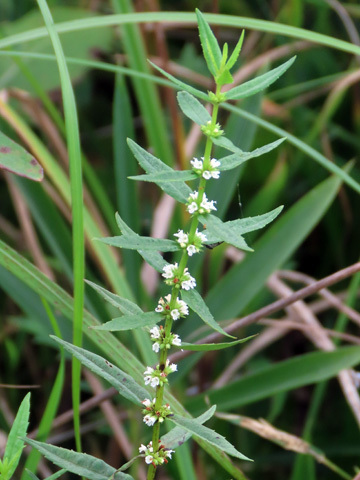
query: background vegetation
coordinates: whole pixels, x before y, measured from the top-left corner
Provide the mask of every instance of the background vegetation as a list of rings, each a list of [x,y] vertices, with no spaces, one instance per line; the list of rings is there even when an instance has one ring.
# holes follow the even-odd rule
[[[193,10],[197,7],[214,15],[207,17],[220,41],[234,45],[245,27],[245,41],[235,79],[239,84],[297,54],[297,61],[269,90],[221,111],[221,119],[231,140],[247,152],[286,135],[288,139],[279,148],[221,178],[210,198],[218,199],[220,217],[227,219],[262,214],[281,204],[285,207],[281,217],[259,235],[246,236],[255,251],[245,257],[223,244],[205,253],[192,266],[211,310],[223,327],[271,303],[359,261],[359,220],[360,41],[358,33],[360,10],[356,0],[340,4],[337,0],[217,1],[146,1],[48,0],[68,63],[78,111],[84,181],[85,277],[140,303],[144,309],[153,309],[161,287],[154,272],[144,267],[136,253],[114,251],[93,238],[119,234],[113,213],[117,211],[137,233],[165,237],[187,221],[187,215],[153,185],[132,183],[127,177],[139,172],[124,139],[131,137],[172,166],[186,167],[190,158],[203,150],[198,129],[190,127],[177,108],[174,91],[150,69],[147,58],[164,69],[206,91],[212,88],[201,53]],[[4,172],[0,174],[0,343],[0,428],[5,438],[26,391],[32,391],[30,433],[34,437],[40,424],[40,439],[69,448],[74,447],[70,366],[49,336],[54,333],[71,342],[72,334],[73,254],[81,258],[81,237],[72,243],[71,200],[81,193],[79,186],[70,185],[66,145],[72,132],[77,137],[76,118],[72,115],[65,131],[62,100],[72,96],[62,88],[52,45],[47,35],[42,15],[34,0],[0,1],[0,130],[29,150],[43,166],[45,177],[41,184]],[[355,372],[347,370],[327,383],[320,381],[335,375],[340,367],[320,357],[306,356],[299,372],[290,360],[296,356],[358,343],[360,316],[356,311],[359,276],[347,277],[328,290],[282,309],[261,311],[256,322],[235,330],[238,337],[259,333],[251,342],[223,351],[185,357],[172,391],[192,414],[200,414],[206,407],[205,391],[221,412],[236,414],[212,421],[214,426],[255,463],[238,465],[247,478],[285,480],[355,478],[359,447],[360,403]],[[131,457],[146,434],[139,412],[128,410],[109,387],[84,371],[80,409],[83,450],[117,467]],[[135,360],[119,352],[119,340],[144,364],[151,364],[151,349],[141,336],[97,334],[87,326],[92,316],[103,322],[116,316],[88,286],[85,293],[84,345],[135,372]],[[176,451],[174,462],[158,478],[191,479],[230,478],[226,472],[193,442]],[[28,478],[24,466],[42,478],[50,476],[53,466],[26,451],[16,478]],[[182,339],[194,341],[209,333],[196,318],[178,326]],[[123,23],[126,13],[144,12],[130,17],[132,23]],[[132,475],[143,479],[141,468]],[[260,417],[269,423],[256,423]]]

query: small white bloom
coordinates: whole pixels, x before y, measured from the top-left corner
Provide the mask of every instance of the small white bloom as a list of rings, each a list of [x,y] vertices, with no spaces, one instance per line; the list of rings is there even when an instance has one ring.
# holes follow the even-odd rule
[[[192,277],[189,274],[189,279],[182,282],[181,285],[182,289],[187,290],[187,291],[192,289],[196,287],[196,280]]]
[[[188,305],[187,305],[185,301],[177,299],[178,305],[179,310],[182,315],[188,315],[189,313]]]
[[[147,464],[152,464],[153,460],[153,456],[149,455],[148,454],[145,458],[146,465]]]
[[[197,228],[195,235],[202,243],[206,241],[207,241],[207,236],[203,233],[198,231],[198,230]]]
[[[198,209],[198,204],[197,206],[196,202],[194,202],[190,203],[187,207],[187,211],[191,214],[195,213]]]
[[[152,346],[152,350],[156,353],[158,353],[160,349],[160,344],[157,342],[155,342]]]
[[[156,388],[160,383],[160,381],[158,377],[153,377],[152,379],[151,377],[150,385],[154,388]],[[146,385],[146,382],[145,383]]]
[[[146,424],[147,425],[151,427],[152,426],[156,423],[157,419],[156,417],[149,415],[145,415],[143,419],[143,420]]]
[[[213,179],[219,179],[220,175],[220,171],[215,170],[211,172],[211,175]]]
[[[221,164],[222,163],[218,160],[214,158],[213,157],[210,161],[210,163],[211,167],[215,169],[216,168],[220,166]]]
[[[139,453],[145,453],[147,449],[147,447],[145,445],[141,444],[141,446],[139,448]]]
[[[178,266],[178,264],[176,263],[174,264],[168,264],[163,267],[163,272],[162,276],[165,278],[170,279],[174,276],[174,272],[177,270]]]
[[[178,230],[178,232],[173,235],[177,237],[178,244],[179,243],[182,248],[186,248],[185,247],[188,242],[188,234],[184,233],[183,230]]]
[[[191,192],[189,196],[189,198],[194,199],[192,200],[196,200],[198,197],[198,191],[193,191],[195,192]]]
[[[172,374],[173,372],[177,371],[177,365],[173,363],[170,364],[168,359],[167,361],[166,359],[166,369],[167,367]]]
[[[170,459],[172,458],[171,454],[175,452],[174,450],[165,450],[165,453],[166,457],[170,458]]]
[[[164,311],[164,310],[163,306],[159,304],[155,309],[155,312],[160,313]]]
[[[179,346],[181,346],[181,340],[179,336],[180,335],[174,334],[173,333],[172,345]]]
[[[145,407],[145,408],[153,406],[152,405],[152,403],[150,399],[145,399],[145,400],[141,402]]]
[[[194,157],[190,162],[194,169],[198,170],[202,170],[203,168],[203,161],[198,159]]]
[[[196,245],[188,245],[187,248],[188,255],[191,256],[199,251],[195,246]]]
[[[174,319],[172,320],[176,320],[180,318],[180,313],[178,309],[173,309],[171,312],[171,317]]]
[[[145,371],[144,374],[145,375],[151,375],[154,371],[154,369],[152,367],[148,366]]]
[[[202,173],[203,178],[207,180],[210,180],[208,179],[212,178],[212,173],[210,171],[206,170],[205,169]]]
[[[159,327],[155,326],[151,329],[150,328],[151,338],[156,339],[160,338],[160,331]]]

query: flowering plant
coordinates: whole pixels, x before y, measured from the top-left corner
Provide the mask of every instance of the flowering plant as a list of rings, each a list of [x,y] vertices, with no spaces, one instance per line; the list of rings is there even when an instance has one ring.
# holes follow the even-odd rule
[[[143,384],[96,354],[56,338],[58,343],[80,360],[82,364],[111,383],[123,397],[142,407],[143,421],[152,431],[152,440],[138,448],[139,455],[118,470],[90,456],[29,440],[28,442],[57,464],[75,473],[91,478],[132,479],[131,475],[123,473],[140,455],[148,467],[147,479],[152,480],[155,476],[157,469],[171,459],[176,447],[193,435],[204,448],[215,447],[221,455],[228,454],[242,460],[249,460],[222,436],[202,424],[215,413],[215,406],[196,419],[192,419],[186,411],[166,400],[166,389],[170,375],[177,371],[177,366],[169,360],[168,355],[171,348],[194,349],[193,345],[182,342],[178,334],[173,332],[174,323],[188,316],[192,310],[211,328],[224,335],[229,336],[215,320],[196,288],[196,280],[189,271],[188,260],[206,247],[212,248],[214,244],[225,242],[241,249],[251,251],[243,237],[245,233],[262,228],[276,218],[282,207],[256,217],[224,222],[212,213],[217,211],[216,200],[208,199],[206,192],[207,182],[217,181],[223,171],[234,169],[245,161],[268,152],[278,146],[284,139],[279,140],[251,152],[244,152],[225,136],[218,120],[219,106],[228,100],[237,100],[257,93],[270,85],[289,68],[294,59],[242,85],[223,91],[224,86],[233,82],[231,71],[237,60],[241,50],[243,39],[242,35],[229,58],[227,43],[221,51],[216,39],[201,13],[197,11],[200,38],[205,59],[216,86],[214,92],[205,93],[185,84],[160,68],[156,67],[181,90],[177,97],[180,108],[186,116],[199,125],[206,138],[204,154],[201,158],[194,158],[190,161],[191,169],[183,171],[173,170],[133,141],[128,139],[129,147],[140,165],[147,172],[132,179],[157,183],[162,190],[182,204],[190,216],[190,223],[187,230],[179,229],[174,234],[175,240],[156,239],[137,235],[117,213],[116,219],[121,232],[121,236],[102,239],[107,244],[122,248],[137,250],[147,263],[160,273],[169,292],[158,300],[153,312],[144,312],[137,304],[117,296],[88,281],[103,297],[122,311],[122,316],[95,328],[102,330],[115,331],[132,330],[138,328],[146,329],[150,335],[153,350],[158,356],[157,364],[147,366],[143,373]],[[212,157],[213,145],[217,145],[228,151],[228,155],[218,159]],[[159,252],[180,252],[178,260],[169,264],[163,257]],[[176,427],[161,437],[160,427],[167,420]],[[245,341],[243,339],[216,345],[216,349],[223,348]],[[197,98],[209,102],[212,106],[211,115]],[[203,351],[215,349],[213,344],[200,346]],[[196,188],[192,189],[184,182],[196,182]]]

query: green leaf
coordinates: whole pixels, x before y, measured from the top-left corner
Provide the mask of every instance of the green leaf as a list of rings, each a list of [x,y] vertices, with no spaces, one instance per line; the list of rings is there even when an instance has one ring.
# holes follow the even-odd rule
[[[175,77],[156,65],[149,60],[149,62],[152,66],[166,77],[175,84],[175,86],[179,89],[187,92],[203,100],[208,101],[209,101],[209,98],[207,94],[179,80]]]
[[[191,434],[201,438],[208,443],[213,445],[219,448],[226,453],[242,460],[253,461],[241,453],[231,444],[222,436],[216,432],[200,424],[195,420],[188,418],[183,417],[179,415],[175,414],[174,416],[168,417],[172,422],[190,432]]]
[[[285,137],[256,149],[250,152],[239,152],[232,155],[229,155],[220,159],[221,165],[217,169],[221,171],[224,171],[233,169],[252,158],[258,157],[267,153],[271,151],[281,144],[287,138]]]
[[[276,81],[279,77],[285,73],[295,60],[296,55],[289,60],[278,67],[245,83],[234,88],[225,93],[227,100],[236,100],[248,97],[257,93],[263,90]]]
[[[23,177],[36,181],[41,181],[43,178],[43,169],[34,157],[24,149],[1,132],[0,133],[0,170],[2,169]]]
[[[62,475],[66,473],[66,469],[62,469],[57,472],[46,478],[45,480],[55,480],[61,476]],[[31,479],[36,480],[40,480],[34,473],[27,469],[25,469],[26,472],[28,476],[30,476]]]
[[[319,221],[331,204],[342,181],[336,177],[331,177],[317,186],[303,197],[274,223],[254,246],[255,251],[252,255],[248,255],[241,263],[233,266],[208,294],[206,300],[216,318],[223,319],[233,318],[239,314],[260,291],[271,273],[285,262]],[[217,301],[221,298],[222,302]]]
[[[89,480],[108,480],[113,475],[114,480],[134,480],[132,476],[120,472],[116,473],[116,469],[96,457],[66,449],[27,438],[25,441],[38,450],[43,456],[51,461],[56,465],[62,467],[68,471],[83,477]]]
[[[153,268],[160,273],[162,272],[164,267],[168,264],[158,252],[154,251],[146,251],[140,250],[138,253],[142,256],[145,261]]]
[[[149,153],[130,139],[128,139],[128,143],[129,147],[142,168],[148,173],[172,172],[173,170],[158,159]],[[176,182],[176,184],[171,183],[159,182],[158,184],[161,189],[181,203],[186,203],[191,191],[190,187],[183,183]]]
[[[185,442],[191,437],[191,433],[189,433],[186,429],[179,427],[175,427],[169,432],[161,437],[161,442],[166,448],[170,449],[174,449],[180,446]],[[216,406],[212,406],[212,407],[198,417],[193,419],[196,423],[202,424],[209,420],[214,414],[216,410]]]
[[[211,116],[204,106],[192,95],[189,92],[182,91],[177,94],[178,103],[183,113],[194,122],[201,126],[207,124],[207,122],[211,122]]]
[[[132,330],[136,328],[149,327],[155,325],[163,319],[159,313],[153,312],[142,312],[142,313],[127,315],[113,319],[99,326],[95,326],[94,329],[98,330],[115,331],[119,331]]]
[[[142,309],[138,305],[131,301],[125,298],[119,296],[88,280],[84,281],[95,290],[107,301],[112,305],[117,308],[125,315],[131,315],[139,313],[142,313]]]
[[[181,297],[189,306],[209,327],[218,332],[228,337],[235,338],[225,332],[215,320],[209,309],[200,294],[194,289],[188,291],[184,290],[181,291]]]
[[[239,220],[224,223],[221,219],[213,215],[204,215],[199,217],[200,222],[206,225],[206,234],[208,239],[206,243],[215,243],[213,242],[223,241],[227,243],[245,251],[254,251],[246,243],[244,239],[239,232],[238,224]]]
[[[233,83],[234,79],[229,70],[225,67],[222,73],[218,75],[216,79],[216,83],[218,86],[222,86],[224,85]]]
[[[17,467],[24,444],[22,437],[26,436],[29,421],[30,409],[30,392],[24,398],[21,403],[9,433],[4,454],[4,461],[7,460],[8,464],[8,468],[7,473],[9,479],[12,476]],[[14,457],[17,460],[12,461]]]
[[[207,64],[209,70],[215,78],[220,67],[222,58],[222,54],[216,38],[215,37],[204,17],[200,11],[196,8],[196,13],[198,25],[201,44],[205,60]]]
[[[65,341],[53,336],[51,336],[55,341],[61,345],[74,356],[86,367],[93,372],[106,380],[115,388],[116,388],[121,395],[137,405],[147,398],[150,398],[149,393],[141,386],[129,375],[110,363],[102,357],[79,347],[77,347]]]
[[[146,181],[155,183],[166,182],[172,182],[187,181],[194,180],[199,178],[195,172],[191,170],[183,170],[181,171],[173,170],[170,172],[163,172],[152,174],[147,174],[128,177],[130,179],[140,181]]]
[[[223,148],[235,153],[240,154],[240,155],[245,153],[239,147],[235,146],[231,140],[223,136],[217,137],[213,137],[212,135],[211,139],[213,143]]]
[[[228,68],[229,72],[236,62],[240,54],[244,38],[245,31],[243,30],[236,46],[232,54],[226,64],[226,67]]]
[[[219,410],[229,410],[253,403],[260,400],[271,397],[277,393],[291,390],[322,381],[333,377],[341,370],[352,367],[360,362],[360,349],[357,345],[349,347],[341,347],[331,352],[316,352],[297,356],[297,357],[270,365],[255,373],[247,375],[236,381],[217,390],[209,391],[195,398],[191,398],[189,405],[192,411],[196,412],[202,409],[206,400],[218,405]]]
[[[136,234],[126,235],[113,237],[99,238],[95,239],[109,245],[120,248],[124,248],[134,250],[151,250],[167,252],[172,252],[177,251],[181,248],[178,243],[172,240],[166,239],[159,239],[150,237],[146,237],[140,236]]]
[[[178,347],[183,350],[198,351],[211,351],[220,350],[235,346],[242,343],[246,342],[252,338],[256,336],[257,335],[251,335],[251,336],[231,342],[222,343],[200,344],[194,344],[183,342],[181,343],[181,347]]]
[[[240,245],[242,241],[241,235],[261,229],[273,221],[280,213],[283,209],[283,206],[280,206],[275,209],[264,214],[253,217],[249,217],[227,222],[222,222],[219,218],[212,215],[198,217],[202,224],[206,224],[206,229],[208,241],[209,243],[213,243],[221,241],[224,241],[240,248],[244,248],[233,243],[229,242],[233,239]]]

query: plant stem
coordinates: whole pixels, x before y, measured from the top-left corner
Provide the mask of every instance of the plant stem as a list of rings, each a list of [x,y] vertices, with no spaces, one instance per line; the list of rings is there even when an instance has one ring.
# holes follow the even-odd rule
[[[159,450],[160,428],[160,422],[154,423],[152,441],[153,452],[155,453]],[[206,142],[204,156],[204,164],[205,169],[210,166],[210,161],[213,144],[210,136],[208,136]],[[190,245],[194,239],[195,234],[199,224],[198,214],[195,214],[192,218],[188,236]],[[157,386],[156,391],[155,409],[159,410],[162,406],[165,384]],[[182,276],[186,268],[189,255],[186,249],[184,249],[179,263],[178,276]],[[205,178],[201,177],[199,182],[197,203],[200,207],[204,194],[207,180]],[[171,295],[171,299],[169,303],[170,311],[174,308],[177,300],[180,287],[178,283],[172,287]],[[168,349],[164,348],[160,351],[160,359],[159,361],[160,369],[164,368],[166,364],[168,353]],[[214,104],[212,113],[211,124],[212,128],[216,127],[219,105],[219,104]],[[167,317],[165,324],[165,336],[170,335],[172,327],[173,321],[171,317]],[[156,468],[152,463],[148,468],[147,480],[152,480],[155,478]],[[217,86],[216,93],[220,93],[220,87]]]

